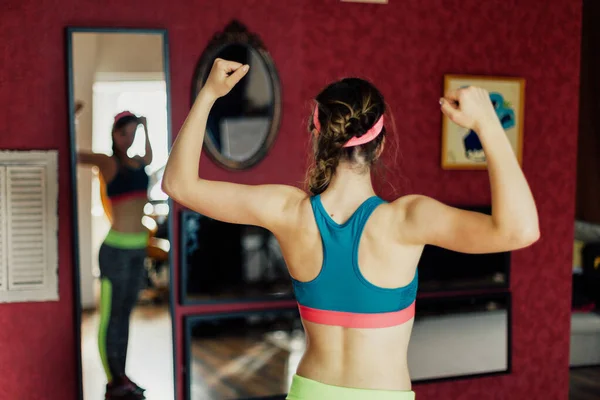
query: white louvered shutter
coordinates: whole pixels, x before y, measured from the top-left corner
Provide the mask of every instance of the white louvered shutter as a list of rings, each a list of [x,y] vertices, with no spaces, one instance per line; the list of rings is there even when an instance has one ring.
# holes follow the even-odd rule
[[[6,232],[6,228],[7,214],[6,210],[7,206],[6,177],[6,167],[0,166],[0,292],[6,291],[8,286],[7,277],[7,261],[8,253],[7,255],[8,243],[7,245],[8,238]]]
[[[58,153],[55,149],[44,151],[0,151],[0,303],[42,301],[59,301],[58,280],[58,217],[57,212],[58,190]]]
[[[6,228],[8,239],[8,290],[28,290],[44,288],[47,278],[48,268],[46,251],[47,247],[46,222],[47,218],[46,201],[46,175],[44,166],[15,166],[6,166],[6,188],[8,203],[7,211]]]

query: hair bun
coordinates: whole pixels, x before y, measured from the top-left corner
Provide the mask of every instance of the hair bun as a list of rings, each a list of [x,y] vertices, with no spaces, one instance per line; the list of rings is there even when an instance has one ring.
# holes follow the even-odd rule
[[[370,130],[374,123],[372,120],[372,113],[364,113],[351,118],[350,119],[347,125],[346,132],[353,137],[360,137]]]
[[[346,125],[345,131],[348,137],[359,137],[365,134],[368,129],[365,129],[362,116],[360,117],[351,117]]]

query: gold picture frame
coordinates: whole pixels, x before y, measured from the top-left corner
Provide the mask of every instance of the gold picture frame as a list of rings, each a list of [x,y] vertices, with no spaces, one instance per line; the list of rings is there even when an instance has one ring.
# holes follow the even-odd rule
[[[489,91],[512,147],[520,165],[522,165],[523,134],[525,95],[525,79],[513,77],[481,76],[469,75],[444,75],[444,93],[464,87],[469,86],[481,87]],[[441,160],[442,168],[446,170],[485,170],[487,166],[479,140],[475,133],[460,127],[452,122],[444,114],[442,126],[442,145]]]

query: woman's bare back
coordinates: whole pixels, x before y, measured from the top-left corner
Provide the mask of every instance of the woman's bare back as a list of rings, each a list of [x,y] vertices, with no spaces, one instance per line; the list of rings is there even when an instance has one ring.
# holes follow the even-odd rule
[[[408,345],[413,323],[412,319],[404,324],[388,328],[362,329],[325,325],[303,321],[307,337],[307,348],[297,371],[299,375],[330,385],[371,389],[410,390],[411,385],[406,361]],[[386,288],[404,287],[413,280],[423,246],[407,246],[400,243],[398,231],[402,228],[396,224],[398,211],[387,204],[383,204],[376,208],[366,224],[359,245],[358,262],[361,273],[372,284]],[[323,264],[323,246],[308,196],[289,211],[297,219],[296,228],[278,236],[291,276],[298,280],[306,282],[316,278]],[[362,203],[361,199],[345,204],[338,203],[334,196],[322,195],[323,206],[335,223],[344,223]]]

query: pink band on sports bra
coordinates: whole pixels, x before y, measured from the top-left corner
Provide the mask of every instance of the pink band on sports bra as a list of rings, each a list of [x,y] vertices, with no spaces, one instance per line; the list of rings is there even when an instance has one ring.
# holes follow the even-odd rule
[[[381,116],[374,126],[369,129],[366,133],[359,137],[354,137],[349,140],[343,147],[352,147],[364,144],[369,142],[375,139],[382,131],[384,123],[384,117],[382,114]],[[313,116],[313,123],[317,131],[320,132],[321,128],[320,123],[318,117],[318,104],[317,104],[314,111]]]
[[[348,328],[382,328],[395,326],[403,324],[413,318],[415,314],[415,301],[409,306],[401,311],[374,314],[354,313],[323,310],[306,307],[298,304],[301,318],[306,321],[325,325],[341,326]]]

